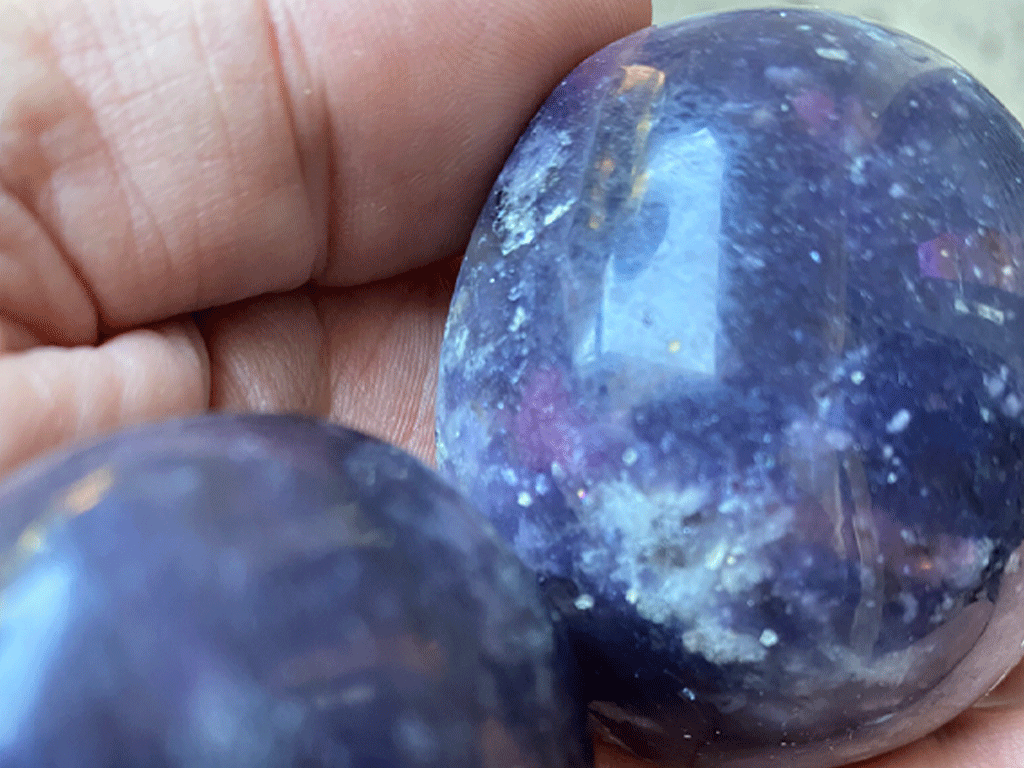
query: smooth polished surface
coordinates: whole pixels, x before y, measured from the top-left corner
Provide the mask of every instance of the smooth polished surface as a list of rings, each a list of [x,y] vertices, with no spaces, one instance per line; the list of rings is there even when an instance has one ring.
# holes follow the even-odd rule
[[[489,514],[568,618],[587,679],[591,716],[606,737],[664,765],[834,766],[886,750],[929,732],[971,704],[1018,660],[1022,641],[1020,551],[1024,533],[1024,360],[1024,134],[1008,112],[967,73],[926,45],[846,17],[807,11],[756,11],[698,18],[628,37],[585,61],[551,96],[511,156],[483,212],[457,285],[443,347],[438,404],[438,458],[441,469]]]
[[[590,754],[547,609],[543,608],[534,577],[506,551],[480,516],[426,469],[398,450],[351,431],[296,418],[218,416],[141,428],[30,468],[0,488],[0,763],[7,768],[206,767],[451,768],[584,768]]]

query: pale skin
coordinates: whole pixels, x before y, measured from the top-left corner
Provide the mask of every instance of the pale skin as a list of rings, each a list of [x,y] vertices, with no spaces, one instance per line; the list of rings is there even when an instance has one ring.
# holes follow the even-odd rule
[[[547,93],[586,54],[651,21],[648,0],[0,0],[0,306],[0,475],[60,445],[136,423],[216,409],[308,412],[355,426],[396,443],[430,462],[436,358],[456,263],[483,199],[511,145]],[[1005,682],[997,706],[973,709],[931,737],[865,765],[871,768],[1018,768],[1024,749],[1024,709],[1016,706],[1024,679]],[[633,768],[640,763],[599,744],[599,768]]]

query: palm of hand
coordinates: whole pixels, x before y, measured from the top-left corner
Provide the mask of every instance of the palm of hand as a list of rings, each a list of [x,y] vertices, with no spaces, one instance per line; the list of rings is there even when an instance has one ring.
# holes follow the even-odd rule
[[[218,408],[302,411],[349,423],[430,459],[436,356],[455,267],[452,260],[466,240],[476,211],[515,137],[557,79],[588,53],[649,20],[647,3],[596,2],[514,3],[484,12],[473,2],[404,2],[393,16],[347,3],[194,3],[180,9],[149,9],[138,3],[11,0],[0,23],[6,107],[0,121],[0,402],[17,405],[0,411],[0,474],[62,443],[138,422]],[[868,764],[872,768],[1015,766],[1024,714],[1012,707],[973,710],[931,738]],[[634,760],[600,747],[600,768],[628,768]]]

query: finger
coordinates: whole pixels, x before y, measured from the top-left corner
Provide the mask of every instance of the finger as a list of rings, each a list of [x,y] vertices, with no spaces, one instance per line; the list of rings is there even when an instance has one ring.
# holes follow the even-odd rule
[[[42,348],[0,357],[0,440],[0,477],[27,460],[67,442],[111,431],[122,426],[205,410],[209,399],[209,374],[205,346],[191,322],[171,322],[150,330],[137,330],[120,335],[97,348]]]
[[[984,710],[974,709],[967,712],[934,733],[900,750],[873,760],[858,764],[857,768],[1019,768],[1024,747],[1024,710]]]
[[[321,311],[330,345],[329,359],[333,385],[331,418],[377,436],[403,448],[430,465],[434,463],[434,415],[439,349],[458,264],[454,259],[386,282],[387,290],[382,295],[375,284],[326,295],[321,303]]]
[[[197,322],[208,342],[212,382],[211,403],[214,408],[234,410],[309,413],[348,425],[396,444],[430,464],[433,459],[433,424],[438,350],[457,266],[454,259],[397,277],[354,288],[306,290],[278,296],[264,297],[203,313]]]
[[[323,324],[308,291],[296,291],[285,294],[263,296],[201,313],[197,317],[198,328],[205,339],[211,363],[211,407],[219,410],[300,413],[324,417],[330,413],[331,384]]]
[[[97,348],[41,348],[0,358],[0,402],[17,404],[16,408],[0,409],[0,477],[23,462],[62,444],[133,424],[214,409],[307,413],[344,423],[403,447],[429,464],[433,459],[433,414],[438,350],[457,267],[455,259],[397,277],[354,288],[305,290],[254,299],[199,314],[195,321],[167,323],[154,329],[124,332]]]
[[[393,0],[384,4],[317,0],[141,0],[4,0],[0,6],[0,58],[5,74],[0,86],[0,244],[3,261],[26,276],[17,289],[0,292],[0,319],[19,345],[32,338],[61,343],[93,342],[97,327],[121,328],[302,284],[312,277],[328,284],[355,283],[405,270],[459,250],[503,157],[542,98],[568,69],[596,48],[648,21],[649,0],[520,0],[504,3],[469,0]]]
[[[976,708],[983,709],[1016,708],[1024,708],[1024,664],[1019,664],[1011,670],[999,684],[976,704]]]

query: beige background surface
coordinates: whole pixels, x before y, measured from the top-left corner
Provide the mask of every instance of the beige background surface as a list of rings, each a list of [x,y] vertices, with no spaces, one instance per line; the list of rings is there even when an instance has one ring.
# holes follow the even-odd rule
[[[1020,119],[1024,120],[1024,0],[823,0],[813,4],[806,2],[737,2],[733,0],[653,0],[655,23],[663,23],[696,13],[747,7],[815,7],[855,14],[890,27],[897,28],[923,39],[955,59],[997,95]]]

